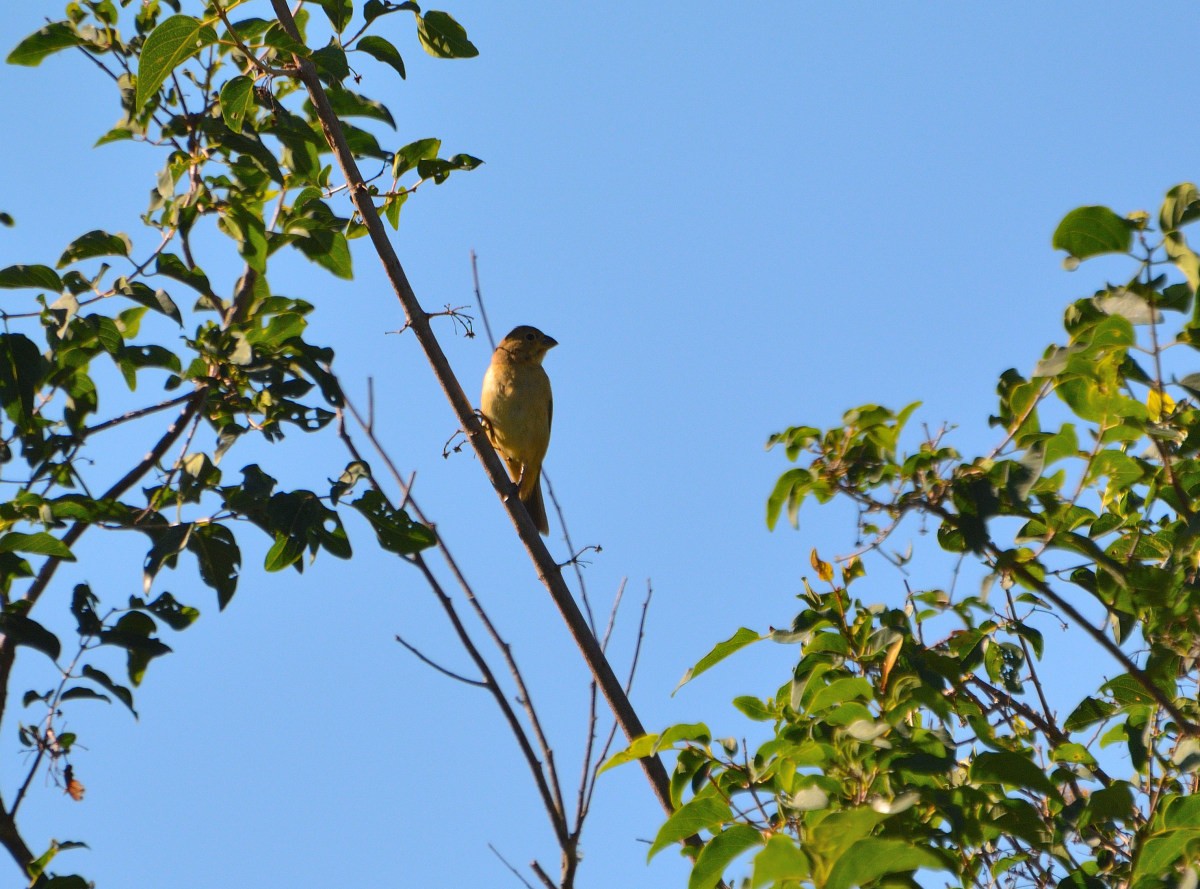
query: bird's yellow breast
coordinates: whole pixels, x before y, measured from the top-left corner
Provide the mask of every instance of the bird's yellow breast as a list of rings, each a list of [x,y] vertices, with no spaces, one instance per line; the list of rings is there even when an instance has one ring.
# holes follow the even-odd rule
[[[516,364],[493,361],[485,375],[481,403],[481,410],[490,423],[490,437],[494,446],[507,456],[522,463],[539,465],[547,450],[550,436],[551,402],[552,395],[549,378],[544,369],[537,363]]]

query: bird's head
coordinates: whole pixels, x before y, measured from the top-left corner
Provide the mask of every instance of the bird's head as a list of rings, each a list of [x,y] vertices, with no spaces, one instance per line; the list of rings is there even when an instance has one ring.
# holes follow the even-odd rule
[[[521,325],[512,330],[499,344],[498,349],[506,352],[514,358],[521,360],[531,360],[540,363],[548,351],[559,343],[555,339],[545,334],[538,329],[528,325]]]

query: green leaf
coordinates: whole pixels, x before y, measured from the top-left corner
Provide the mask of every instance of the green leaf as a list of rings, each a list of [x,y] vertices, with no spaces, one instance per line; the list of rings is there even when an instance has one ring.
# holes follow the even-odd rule
[[[24,39],[11,51],[6,60],[10,64],[36,67],[46,57],[63,49],[83,45],[87,42],[77,33],[70,22],[49,23]]]
[[[1128,674],[1121,674],[1104,684],[1101,689],[1110,693],[1117,704],[1123,706],[1152,704],[1154,699],[1139,680]]]
[[[312,232],[296,238],[295,245],[305,256],[337,277],[346,280],[353,279],[352,260],[347,239],[343,233],[325,230]]]
[[[381,37],[373,35],[363,36],[357,45],[357,49],[390,66],[396,70],[402,79],[406,78],[404,62],[399,52],[392,43]]]
[[[363,461],[355,460],[348,464],[346,468],[336,481],[331,482],[330,501],[336,505],[341,497],[350,492],[360,479],[372,477],[369,465]]]
[[[235,239],[239,245],[239,253],[249,266],[260,274],[265,274],[268,250],[264,220],[242,205],[234,204],[219,216],[218,227]]]
[[[75,557],[67,545],[53,535],[46,532],[38,532],[30,534],[14,531],[10,531],[0,538],[0,553],[13,552],[20,552],[46,556],[67,561],[75,561]]]
[[[102,230],[93,230],[79,237],[68,246],[57,263],[57,267],[61,268],[84,259],[101,256],[119,256],[128,257],[132,247],[129,237],[122,233],[112,234]]]
[[[185,522],[162,529],[155,529],[149,533],[154,543],[144,559],[143,574],[143,590],[148,593],[155,577],[164,564],[174,568],[179,553],[185,548],[195,524]]]
[[[1159,878],[1168,873],[1193,841],[1200,839],[1200,828],[1190,827],[1159,831],[1147,839],[1138,851],[1129,883],[1136,885],[1138,880],[1144,877]]]
[[[401,210],[410,193],[406,191],[390,196],[385,200],[383,210],[384,215],[394,230],[398,229]]]
[[[158,25],[145,40],[139,62],[136,93],[135,110],[141,110],[149,98],[155,94],[174,70],[185,61],[198,53],[206,46],[217,41],[217,34],[211,26],[187,15],[173,15]]]
[[[1200,217],[1200,194],[1193,183],[1182,183],[1172,188],[1167,194],[1159,214],[1160,231],[1165,234],[1174,230]]]
[[[672,694],[685,684],[737,651],[766,637],[762,636],[756,632],[747,628],[740,628],[732,637],[718,644],[707,654],[691,668],[686,672],[674,690]]]
[[[397,151],[394,158],[392,174],[394,178],[398,179],[411,169],[416,168],[421,161],[436,158],[441,146],[441,140],[434,138],[426,138],[409,143]]]
[[[0,631],[7,637],[12,639],[15,644],[30,647],[42,652],[56,662],[61,652],[61,644],[56,636],[39,623],[21,614],[14,612],[0,612]]]
[[[303,539],[293,535],[277,532],[273,543],[264,560],[264,569],[269,572],[276,572],[298,563],[304,553],[305,543]]]
[[[419,13],[419,5],[410,0],[397,4],[380,0],[367,0],[363,8],[364,20],[368,23],[383,15],[406,10]]]
[[[1131,249],[1133,232],[1129,224],[1109,208],[1101,206],[1089,206],[1075,209],[1065,216],[1054,233],[1051,245],[1056,249],[1062,249],[1076,259],[1083,259],[1106,253],[1125,253]]]
[[[737,823],[711,839],[705,845],[698,856],[689,877],[688,889],[710,889],[719,883],[727,867],[740,855],[749,849],[764,844],[764,839],[760,831],[746,824]]]
[[[801,880],[808,878],[811,872],[811,866],[808,858],[794,840],[784,832],[771,836],[763,850],[755,856],[750,884],[752,889],[759,889],[764,886],[789,885],[784,881]]]
[[[741,712],[749,718],[756,721],[769,721],[775,719],[775,713],[770,709],[759,699],[753,696],[739,696],[732,701],[733,705]]]
[[[65,690],[59,700],[90,699],[101,700],[107,703],[111,703],[111,699],[107,696],[90,688],[79,686],[75,686]]]
[[[222,117],[229,128],[236,133],[242,133],[243,123],[254,107],[254,84],[252,79],[244,75],[240,75],[231,79],[222,86],[219,96]]]
[[[124,614],[113,628],[102,632],[99,642],[125,649],[127,653],[127,670],[130,680],[135,686],[140,684],[149,661],[171,651],[170,647],[153,636],[157,628],[151,616],[135,611]]]
[[[675,811],[661,826],[647,855],[647,860],[653,858],[659,851],[703,830],[711,830],[734,819],[729,803],[716,796],[706,796],[691,800]]]
[[[132,692],[127,688],[115,683],[107,674],[88,665],[83,665],[81,672],[82,676],[96,683],[107,690],[124,703],[133,715],[138,718],[137,712],[134,708]]]
[[[351,75],[345,51],[332,41],[328,45],[312,53],[311,57],[321,79],[330,84],[339,84]]]
[[[19,288],[32,288],[45,290],[56,293],[61,292],[63,288],[62,281],[54,270],[45,265],[13,265],[0,270],[0,288],[14,289]]]
[[[78,631],[81,636],[96,635],[102,630],[102,623],[95,611],[95,607],[99,604],[99,600],[87,584],[78,584],[74,587],[70,609],[77,622]]]
[[[151,602],[146,604],[139,603],[138,607],[143,607],[176,631],[184,630],[196,621],[200,615],[199,611],[192,607],[181,604],[168,592],[164,592]]]
[[[68,876],[54,876],[37,884],[38,889],[92,889],[94,884],[77,875],[70,875]],[[65,847],[66,844],[60,844],[60,847]],[[85,846],[79,842],[78,846]]]
[[[35,343],[23,334],[0,334],[0,404],[11,420],[23,429],[28,429],[33,420],[34,400],[35,394],[43,378],[45,362]]]
[[[611,768],[651,756],[658,748],[659,738],[658,734],[648,734],[635,739],[627,749],[618,752],[609,758],[599,770],[598,774],[606,771]]]
[[[1021,789],[1031,789],[1043,793],[1051,794],[1055,799],[1059,799],[1059,792],[1045,772],[1029,759],[1019,754],[1010,752],[985,752],[977,755],[971,764],[970,771],[971,781],[975,783],[997,783],[1010,787]]]
[[[206,275],[198,268],[188,268],[177,255],[169,253],[161,253],[156,260],[156,273],[178,281],[211,298],[214,294]]]
[[[163,289],[154,290],[143,282],[135,280],[131,281],[124,277],[120,277],[114,284],[114,291],[137,303],[169,317],[178,324],[182,326],[182,317],[178,307],[167,293]]]
[[[812,487],[813,475],[807,468],[797,467],[785,472],[781,475],[768,498],[766,519],[768,529],[773,530],[786,503],[789,522],[793,528],[797,528],[799,509]]]
[[[874,837],[868,837],[858,841],[835,863],[825,884],[826,889],[849,889],[854,886],[868,885],[878,878],[887,874],[908,873],[919,869],[938,870],[950,870],[944,861],[932,852],[914,845],[905,840]]]
[[[370,522],[376,533],[379,544],[385,550],[402,555],[412,555],[436,544],[437,538],[432,529],[410,519],[406,512],[395,509],[376,489],[370,489],[350,504]]]
[[[323,9],[337,33],[342,33],[349,23],[353,15],[353,5],[352,0],[311,0]]]
[[[284,53],[307,58],[311,56],[311,50],[304,44],[293,39],[278,21],[272,21],[262,33],[261,39],[263,44]]]
[[[1183,234],[1177,231],[1167,232],[1164,241],[1164,249],[1170,259],[1184,275],[1189,285],[1193,291],[1200,289],[1200,257],[1189,247]]]
[[[423,47],[430,55],[440,58],[470,58],[478,55],[478,50],[467,38],[465,29],[448,13],[439,11],[429,11],[422,16],[418,13],[418,36]]]
[[[196,527],[188,541],[187,549],[197,557],[202,581],[217,592],[219,609],[224,609],[231,599],[237,587],[240,565],[240,551],[233,533],[221,524],[204,524]]]
[[[339,86],[329,87],[327,93],[331,106],[339,118],[354,117],[363,117],[384,122],[392,129],[396,128],[395,120],[387,107],[377,100],[371,99]],[[293,209],[298,209],[305,203],[298,197],[293,204]],[[319,189],[309,188],[315,197],[320,197],[322,193]]]

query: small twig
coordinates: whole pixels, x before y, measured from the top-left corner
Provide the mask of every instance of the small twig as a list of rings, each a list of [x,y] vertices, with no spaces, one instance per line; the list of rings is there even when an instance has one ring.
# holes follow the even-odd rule
[[[169,408],[185,402],[193,396],[189,393],[179,397],[150,406],[130,411],[124,414],[99,423],[83,430],[81,437],[87,437],[110,428]]]
[[[545,872],[536,860],[529,865],[546,889],[560,889]]]
[[[487,846],[505,866],[510,871],[518,878],[527,889],[534,889],[534,887],[521,875],[519,871],[502,856],[498,851],[493,844],[489,842]]]
[[[652,596],[652,586],[647,580],[647,593],[642,605],[642,609],[639,621],[634,653],[631,661],[629,673],[623,690],[628,695],[632,688],[644,637],[649,607]],[[618,725],[614,722],[610,729],[609,733],[596,758],[593,772],[586,796],[584,808],[585,812],[589,810],[598,776],[599,768],[607,758],[615,737]],[[623,580],[621,589],[623,592],[624,586]]]
[[[595,618],[591,605],[578,556],[590,548],[594,549],[597,553],[601,551],[601,547],[597,545],[593,547],[586,547],[580,551],[568,562],[574,569],[579,588],[580,599],[583,605],[587,620],[588,626],[593,636],[597,636],[597,630]],[[547,493],[553,505],[559,520],[563,538],[568,552],[577,552],[571,539],[564,512],[557,498],[549,476],[543,468],[542,479],[545,484]]]
[[[604,634],[601,640],[601,649],[606,651],[614,628],[618,611],[623,598],[627,583],[627,578],[622,578],[615,595],[613,603],[610,610],[609,620]]]
[[[490,325],[482,297],[479,279],[477,261],[477,256],[474,249],[472,248],[470,255],[476,301],[488,340],[490,349],[495,350],[496,344]]]
[[[589,560],[582,559],[582,556],[589,551],[599,553],[603,551],[601,545],[587,545],[576,552],[566,561],[559,563],[559,567],[565,567],[569,565],[584,566],[592,564]]]
[[[475,334],[472,327],[473,317],[461,311],[469,306],[453,307],[447,303],[443,311],[425,313],[426,321],[438,317],[449,317],[459,326],[463,327],[464,335],[468,338],[473,338]],[[388,331],[389,334],[402,334],[413,326],[413,322],[407,319],[402,327],[394,331]]]
[[[448,677],[468,685],[481,688],[488,688],[488,684],[483,681],[469,678],[448,669],[429,658],[420,651],[397,634],[394,639],[425,664]]]

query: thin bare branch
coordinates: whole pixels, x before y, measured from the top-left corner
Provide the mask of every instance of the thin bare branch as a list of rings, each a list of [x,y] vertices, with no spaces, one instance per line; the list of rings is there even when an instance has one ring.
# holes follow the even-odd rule
[[[488,842],[488,847],[493,853],[516,878],[528,889],[534,889],[531,883],[526,880],[514,866],[507,861],[495,847],[492,843]]]
[[[446,676],[465,684],[485,689],[489,686],[486,682],[466,677],[443,666],[425,655],[421,651],[397,634],[395,640],[425,664]]]
[[[442,537],[438,535],[438,548],[503,657],[518,688],[518,696],[540,746],[545,763],[537,758],[525,729],[520,723],[495,675],[462,622],[453,603],[420,554],[407,560],[419,568],[451,622],[458,637],[484,678],[484,685],[491,693],[508,721],[534,776],[560,844],[565,848],[569,837],[565,808],[551,750],[543,732],[530,696],[507,643],[502,639],[475,596],[473,590],[459,569]],[[393,460],[370,430],[363,426],[364,432],[398,484],[403,485],[403,480]],[[365,462],[345,427],[344,422],[339,422],[339,434],[354,459]],[[411,495],[406,494],[418,519],[426,525],[430,524]],[[346,405],[361,426],[362,417],[347,398]],[[386,497],[372,475],[369,482]]]
[[[552,750],[544,731],[523,675],[512,654],[511,647],[501,635],[461,570],[441,535],[438,535],[438,548],[472,608],[503,658],[516,686],[519,699],[541,750],[548,776],[548,783],[555,801],[555,809],[565,826],[566,810]],[[390,455],[363,421],[362,417],[350,399],[346,396],[345,403],[397,484],[403,487],[405,483]],[[420,521],[427,525],[432,525],[411,495],[411,489],[406,489],[405,498]],[[357,459],[361,459],[343,426],[339,432]]]
[[[474,249],[471,249],[470,255],[476,302],[478,308],[484,325],[489,344],[490,349],[494,351],[496,347],[496,342],[493,335],[483,301],[480,284],[477,261],[477,256]]]
[[[86,428],[82,433],[82,437],[87,437],[105,430],[175,406],[183,403],[194,396],[190,393],[143,408],[132,410],[126,413]]]
[[[546,873],[537,860],[531,862],[530,867],[546,889],[560,889]]]

